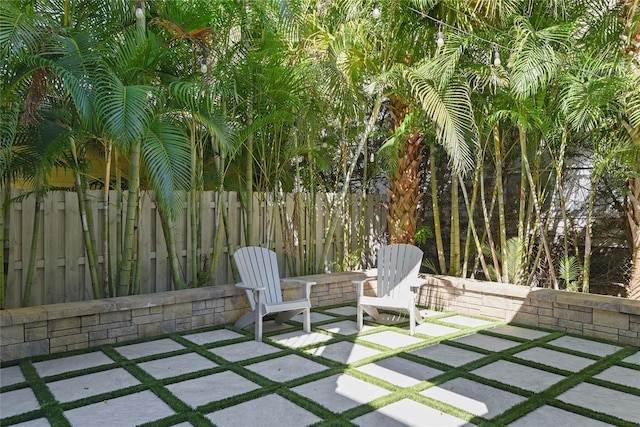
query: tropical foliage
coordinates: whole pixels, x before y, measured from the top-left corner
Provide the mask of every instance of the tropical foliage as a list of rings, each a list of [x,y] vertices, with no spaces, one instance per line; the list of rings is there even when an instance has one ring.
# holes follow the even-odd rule
[[[269,244],[273,229],[254,223],[254,200],[270,205],[288,242],[286,256],[290,276],[324,271],[348,193],[366,194],[386,186],[390,192],[388,240],[414,242],[417,229],[434,229],[424,246],[436,248],[429,263],[437,272],[557,288],[569,284],[589,292],[594,241],[593,226],[604,187],[627,219],[629,258],[634,260],[629,283],[638,285],[638,129],[640,125],[639,16],[636,3],[616,4],[609,1],[427,0],[340,1],[306,0],[109,0],[6,0],[0,9],[1,82],[0,165],[3,206],[0,261],[7,263],[10,189],[19,182],[39,201],[51,190],[51,178],[58,169],[67,170],[77,195],[94,297],[137,294],[140,274],[136,259],[142,190],[152,190],[159,210],[175,289],[212,283],[202,259],[210,256],[209,267],[223,255],[226,218],[222,208],[214,228],[215,248],[211,254],[201,253],[203,191],[237,191],[242,205],[243,239],[246,244]],[[316,196],[332,202],[321,254],[315,253],[298,238],[296,219],[281,208],[286,193],[293,193],[296,211],[316,212]],[[177,212],[186,206],[190,216],[190,260],[187,270],[180,268],[172,234]],[[369,265],[372,242],[361,220],[357,253],[342,252],[342,269]],[[85,195],[96,181],[103,190],[104,215],[98,219]],[[38,243],[33,239],[22,304],[27,305]],[[582,192],[570,188],[573,167],[589,170]],[[108,235],[111,220],[120,223],[116,236]],[[0,275],[0,306],[7,277]],[[113,200],[109,189],[127,190]],[[110,205],[120,214],[110,219]]]

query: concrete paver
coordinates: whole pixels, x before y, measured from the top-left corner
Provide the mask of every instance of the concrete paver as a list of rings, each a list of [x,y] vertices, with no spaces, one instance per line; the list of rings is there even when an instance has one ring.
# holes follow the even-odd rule
[[[623,348],[618,346],[580,338],[568,336],[563,336],[547,343],[551,345],[598,356],[603,357],[614,353]]]
[[[630,394],[587,383],[581,383],[576,386],[559,395],[557,399],[561,401],[607,414],[612,415],[627,421],[636,423],[640,422],[640,396]]]
[[[201,345],[209,344],[227,340],[235,339],[240,338],[245,336],[236,332],[225,329],[216,330],[185,335],[182,337],[196,344]]]
[[[488,419],[494,418],[513,406],[525,400],[525,397],[499,389],[464,378],[457,378],[446,382],[438,386],[435,386],[421,392],[422,395],[441,401],[464,410],[478,416]]]
[[[358,379],[346,374],[340,374],[331,376],[296,387],[292,389],[295,392],[319,403],[323,406],[335,413],[340,413],[352,408],[369,402],[383,396],[388,395],[390,391],[362,380]]]
[[[410,346],[422,342],[421,339],[393,331],[385,331],[360,337],[359,339],[386,347],[394,349]]]
[[[327,321],[331,319],[335,319],[335,317],[321,313],[315,312],[311,312],[310,315],[311,324],[320,322]],[[302,314],[297,314],[299,315],[294,316],[291,320],[302,323],[303,322],[303,318]]]
[[[247,365],[246,368],[251,371],[259,374],[273,381],[280,382],[285,382],[325,370],[326,366],[297,355],[287,355],[253,364]]]
[[[529,427],[552,426],[569,426],[592,427],[604,427],[612,425],[606,423],[548,405],[538,408],[513,422],[508,425],[511,427]]]
[[[639,351],[634,354],[624,359],[623,358],[623,362],[636,364],[639,365],[640,365],[640,351]]]
[[[340,307],[331,309],[323,310],[326,312],[344,316],[354,316],[358,313],[356,307],[350,306],[343,306],[345,307]]]
[[[214,348],[210,350],[210,352],[232,362],[240,361],[275,353],[281,351],[281,349],[274,347],[263,342],[258,342],[253,340],[251,341],[243,342]]]
[[[492,324],[492,322],[485,320],[459,315],[452,315],[454,316],[445,317],[438,319],[442,322],[468,327],[474,327],[472,328],[483,326],[487,326]]]
[[[423,381],[437,376],[443,373],[443,371],[427,366],[399,357],[392,357],[355,368],[359,371],[384,380],[399,387],[409,387],[417,384]]]
[[[477,333],[476,334],[468,335],[453,339],[453,341],[495,352],[501,351],[521,345],[521,343],[514,341]]]
[[[518,358],[550,366],[572,372],[577,372],[591,365],[597,361],[595,360],[569,354],[558,351],[540,347],[534,347],[521,352],[515,353],[514,356]]]
[[[461,332],[461,329],[450,327],[432,323],[422,323],[424,324],[417,325],[415,329],[416,333],[422,334],[435,337],[439,337],[455,333]],[[410,329],[408,327],[404,329]]]
[[[223,372],[214,374],[180,382],[167,385],[167,389],[186,404],[193,408],[212,402],[220,400],[241,394],[260,388],[260,386],[231,371],[225,371]]]
[[[593,377],[634,388],[640,389],[640,371],[618,366],[612,366]]]
[[[443,344],[436,344],[413,351],[409,353],[424,358],[446,364],[450,366],[458,367],[485,357],[484,354]]]
[[[538,330],[516,326],[510,325],[503,325],[495,328],[489,329],[489,331],[501,334],[520,338],[529,340],[533,340],[549,335],[549,332],[546,332]]]
[[[318,326],[319,329],[322,329],[335,334],[345,335],[346,336],[356,334],[360,332],[364,332],[375,329],[373,326],[363,325],[362,331],[358,331],[356,322],[349,320],[344,320],[337,322]]]
[[[2,418],[7,418],[16,415],[35,410],[40,408],[39,403],[32,389],[28,387],[4,393],[2,393],[0,400],[0,413]]]
[[[88,397],[110,392],[140,384],[139,381],[123,368],[116,368],[105,371],[84,375],[47,383],[47,386],[56,399],[60,402],[69,402]]]
[[[220,410],[207,415],[206,417],[217,426],[222,427],[244,427],[267,426],[296,427],[302,427],[313,424],[321,420],[321,418],[278,395],[271,394],[266,396],[262,397]]]
[[[113,360],[105,354],[101,352],[93,352],[69,357],[65,357],[39,362],[33,364],[36,370],[41,377],[53,376],[54,375],[105,365],[113,363]]]
[[[51,425],[47,419],[45,418],[40,418],[35,420],[27,421],[25,422],[12,425],[12,427],[51,427]]]
[[[141,363],[138,366],[157,379],[164,379],[202,370],[214,368],[218,366],[215,362],[195,353],[189,353],[185,354]]]
[[[327,341],[334,338],[330,335],[316,332],[312,332],[308,334],[303,331],[294,331],[288,333],[271,336],[270,339],[288,347],[295,348],[299,348]]]
[[[345,364],[349,364],[354,363],[366,358],[379,354],[381,352],[361,345],[343,341],[325,346],[310,349],[306,351],[315,356],[319,356]]]
[[[166,338],[166,339],[155,340],[153,341],[116,347],[115,350],[127,359],[135,359],[184,349],[185,347],[178,343],[170,339]]]
[[[472,371],[472,373],[481,377],[497,381],[523,389],[535,392],[540,392],[550,387],[566,377],[559,375],[508,361],[501,360],[488,364]]]
[[[25,378],[19,365],[14,366],[10,366],[5,368],[0,368],[0,387],[3,387],[24,382]]]

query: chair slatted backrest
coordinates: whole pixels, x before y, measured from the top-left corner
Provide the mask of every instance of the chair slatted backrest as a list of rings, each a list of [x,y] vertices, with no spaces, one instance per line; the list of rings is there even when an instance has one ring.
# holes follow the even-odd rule
[[[264,293],[266,304],[277,303],[282,302],[282,297],[276,253],[267,249],[253,246],[238,249],[233,255],[234,259],[236,263],[242,284],[246,286],[250,286],[255,288],[262,287],[266,288]],[[255,301],[251,295],[251,291],[247,290],[247,294],[253,311],[255,308]]]
[[[411,293],[410,285],[417,278],[422,260],[423,254],[422,250],[415,246],[406,244],[392,244],[381,248],[378,253],[378,274],[377,293],[378,297],[387,297],[395,299],[399,299],[408,298]]]

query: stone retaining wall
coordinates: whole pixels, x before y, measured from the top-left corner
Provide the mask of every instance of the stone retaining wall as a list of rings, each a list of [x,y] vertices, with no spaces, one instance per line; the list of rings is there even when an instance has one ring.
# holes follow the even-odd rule
[[[4,310],[0,310],[0,362],[33,356],[86,348],[188,330],[196,328],[233,322],[250,308],[244,291],[239,291],[232,285],[219,286],[141,295]],[[312,287],[311,301],[313,306],[326,306],[355,300],[355,289],[351,281],[365,276],[361,273],[335,273],[308,276],[304,279],[318,282]],[[285,299],[298,298],[301,293],[299,285],[282,285]]]
[[[440,276],[426,275],[428,284],[421,288],[418,303],[430,307],[455,311],[459,313],[493,317],[528,325],[552,329],[613,341],[625,345],[640,346],[640,302],[618,297],[578,293],[541,288],[537,288]]]
[[[152,294],[4,310],[0,310],[0,361],[86,348],[232,322],[249,309],[246,295],[231,285]],[[528,325],[564,331],[613,341],[625,345],[640,345],[640,302],[617,297],[575,293],[441,276],[426,275],[427,283],[420,289],[418,304],[432,308],[450,310],[465,314],[493,317]],[[324,306],[354,301],[356,297],[352,280],[365,277],[363,273],[332,273],[304,277],[317,283],[312,289],[311,300],[313,307]],[[283,285],[285,299],[298,298],[301,289],[294,285]],[[373,294],[369,287],[366,294]]]

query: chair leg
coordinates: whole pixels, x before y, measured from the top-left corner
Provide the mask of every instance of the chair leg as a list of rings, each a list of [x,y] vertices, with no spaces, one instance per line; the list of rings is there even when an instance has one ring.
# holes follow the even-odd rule
[[[309,333],[311,332],[310,308],[308,308],[303,311],[303,328],[304,332]]]
[[[409,309],[409,314],[410,330],[410,334],[412,337],[415,333],[416,315],[416,311],[414,306],[410,306]]]
[[[255,322],[255,313],[254,311],[243,314],[236,322],[235,321],[234,327],[238,329],[244,329]]]
[[[256,316],[255,321],[255,340],[262,343],[263,325],[264,308],[262,292],[259,292],[255,312]]]
[[[358,303],[357,310],[357,329],[360,330],[363,328],[363,306],[359,304]]]

